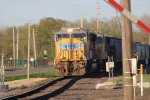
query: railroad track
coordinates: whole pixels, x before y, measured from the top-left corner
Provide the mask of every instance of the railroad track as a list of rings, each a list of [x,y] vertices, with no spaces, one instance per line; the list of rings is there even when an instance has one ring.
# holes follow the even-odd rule
[[[33,100],[41,100],[45,99],[43,100],[48,99],[54,97],[60,94],[69,88],[77,81],[83,77],[85,76],[80,76],[78,77],[66,77],[60,78],[53,80],[46,84],[36,88],[37,89],[32,90],[22,94],[14,95],[16,96],[11,96],[4,98],[1,99],[3,100],[30,100],[28,99]]]

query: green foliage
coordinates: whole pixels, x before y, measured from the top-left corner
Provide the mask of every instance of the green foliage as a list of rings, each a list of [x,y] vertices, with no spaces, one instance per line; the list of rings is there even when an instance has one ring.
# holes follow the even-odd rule
[[[55,72],[53,71],[48,71],[50,72],[37,73],[31,74],[30,77],[33,78],[47,78],[56,77]]]
[[[150,82],[150,74],[143,74],[143,81],[146,82]],[[139,83],[140,81],[140,74],[138,74],[137,79]]]
[[[145,30],[141,29],[140,28],[141,38],[142,42],[145,43],[149,44],[149,35]],[[145,15],[141,16],[141,20],[148,26],[150,27],[150,15],[148,14],[143,14]]]
[[[121,27],[119,22],[119,18],[117,17],[113,17],[115,18],[109,19],[111,20],[105,19],[103,24],[102,25],[102,32],[105,34],[116,37],[121,38]]]
[[[55,55],[55,48],[54,37],[54,33],[58,31],[62,28],[67,27],[80,27],[80,20],[76,20],[72,22],[59,19],[51,18],[44,18],[39,21],[39,23],[31,25],[31,38],[30,40],[31,44],[30,53],[32,58],[34,56],[33,41],[32,29],[34,28],[35,32],[35,36],[37,55],[37,59],[43,59],[44,55],[43,53],[45,49],[46,50],[50,59],[54,59]],[[8,58],[12,57],[13,52],[12,51],[12,47],[13,43],[12,36],[12,28],[7,28],[5,29],[0,29],[0,41],[1,39],[0,46],[0,53],[4,53],[6,58],[8,59]],[[116,37],[121,38],[121,32],[120,23],[120,18],[116,17],[109,19],[104,18],[106,19],[101,20],[101,22],[102,34],[104,34]],[[28,24],[26,24],[22,26],[19,26],[19,58],[23,59],[27,59],[28,38]],[[141,30],[142,31],[136,30],[138,31],[133,31],[133,35],[134,41],[140,41],[138,42],[148,43],[148,37],[146,33],[145,35],[145,32]],[[96,31],[96,20],[95,18],[88,21],[89,20],[84,19],[83,22],[84,29],[87,29],[91,31]],[[140,18],[149,25],[150,21],[150,16],[147,14],[144,15]],[[16,33],[16,30],[15,28],[15,32]],[[15,33],[15,35],[16,38],[16,35]]]
[[[66,21],[58,19],[50,18],[42,18],[38,24],[31,25],[31,32],[30,45],[31,45],[30,49],[30,53],[32,57],[34,56],[33,41],[33,37],[32,30],[34,27],[35,33],[36,46],[37,54],[37,58],[40,59],[40,58],[42,59],[44,55],[43,56],[43,51],[46,50],[47,50],[48,54],[48,57],[53,58],[54,58],[55,54],[54,46],[54,33],[58,31],[63,27],[66,27]],[[11,28],[7,28],[5,29],[1,29],[0,32],[0,40],[1,38],[0,47],[0,52],[4,52],[6,58],[8,58],[12,57],[12,48],[13,43],[12,36],[13,29]],[[22,26],[19,26],[19,58],[21,58],[26,59],[27,57],[28,39],[28,24],[26,24]],[[16,37],[16,27],[15,29],[15,37]],[[15,44],[16,42],[16,40],[17,38],[15,38]]]
[[[1,54],[2,52],[7,55],[4,56],[8,56],[8,55],[12,56],[12,48],[11,50],[12,46],[10,43],[12,43],[12,37],[10,33],[11,29],[9,27],[8,29],[4,29],[0,30],[0,35],[1,33],[0,40],[1,40],[0,45],[0,50]]]
[[[102,22],[101,20],[101,24],[102,34],[104,34],[116,37],[121,38],[121,30],[120,26],[121,28],[119,21],[120,19],[117,17],[115,17],[111,19],[104,19]],[[97,30],[96,27],[97,29],[96,23],[96,19],[92,19],[89,21],[88,22],[85,18],[83,22],[84,29],[87,29],[91,31],[97,31]],[[77,20],[73,22],[75,24],[71,24],[73,25],[71,26],[80,27],[80,20]]]
[[[27,76],[25,75],[18,75],[16,76],[9,76],[5,77],[5,82],[17,80],[19,80],[27,78]]]
[[[119,84],[123,84],[123,76],[117,76],[119,77],[115,77],[117,78],[115,79],[118,85]],[[144,74],[143,77],[143,81],[146,82],[150,82],[150,74]],[[137,81],[140,82],[140,74],[138,74],[137,77]]]
[[[28,42],[27,39],[28,41],[28,24],[24,24],[26,25],[19,27],[19,58],[26,58],[27,56],[27,52],[28,48],[27,50],[28,46],[27,47]]]
[[[54,42],[54,33],[58,31],[63,27],[65,27],[66,23],[66,21],[58,19],[50,18],[43,18],[45,19],[41,19],[39,24],[37,26],[38,30],[37,28],[37,39],[38,43],[37,44],[41,46],[37,46],[38,54],[39,54],[38,57],[41,58],[43,57],[43,51],[46,50],[48,51],[49,57],[54,58],[55,55],[53,54],[55,54],[54,49],[54,45],[55,47]]]

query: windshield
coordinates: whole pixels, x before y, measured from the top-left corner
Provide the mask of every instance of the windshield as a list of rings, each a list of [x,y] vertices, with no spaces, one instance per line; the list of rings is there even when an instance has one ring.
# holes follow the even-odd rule
[[[65,38],[69,38],[69,34],[57,34],[57,39]]]
[[[72,36],[72,38],[84,38],[86,35],[87,34],[81,33],[73,33]]]

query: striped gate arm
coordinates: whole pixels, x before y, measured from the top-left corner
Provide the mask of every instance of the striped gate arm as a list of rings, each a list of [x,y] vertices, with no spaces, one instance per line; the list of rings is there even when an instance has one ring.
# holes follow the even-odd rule
[[[149,27],[136,17],[132,14],[131,15],[131,11],[130,13],[127,9],[124,8],[118,3],[114,0],[105,0],[106,2],[112,6],[122,14],[125,16],[138,26],[145,30],[146,31],[150,34],[150,27]]]

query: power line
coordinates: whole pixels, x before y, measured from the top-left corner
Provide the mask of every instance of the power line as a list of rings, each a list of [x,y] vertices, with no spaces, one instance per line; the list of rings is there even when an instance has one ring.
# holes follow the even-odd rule
[[[15,19],[21,21],[29,21],[29,19],[20,18],[18,17],[5,12],[4,11],[0,9],[0,13],[3,14],[12,19]]]
[[[27,5],[25,4],[29,5],[33,5],[42,6],[46,6],[50,7],[51,6],[55,6],[68,7],[80,7],[78,6],[82,7],[86,7],[85,6],[89,7],[93,7],[94,9],[95,5],[93,4],[61,4],[63,3],[57,4],[59,3],[56,4],[52,3],[54,4],[47,2],[43,3],[43,0],[42,3],[37,1],[33,1],[33,0],[32,1],[28,1],[24,0],[25,1],[19,0],[4,0],[7,1],[15,3],[19,3],[23,4]],[[134,7],[139,7],[137,8],[142,7],[149,6],[150,4],[146,3],[147,4],[139,4]],[[109,7],[106,5],[101,5],[101,7]]]

